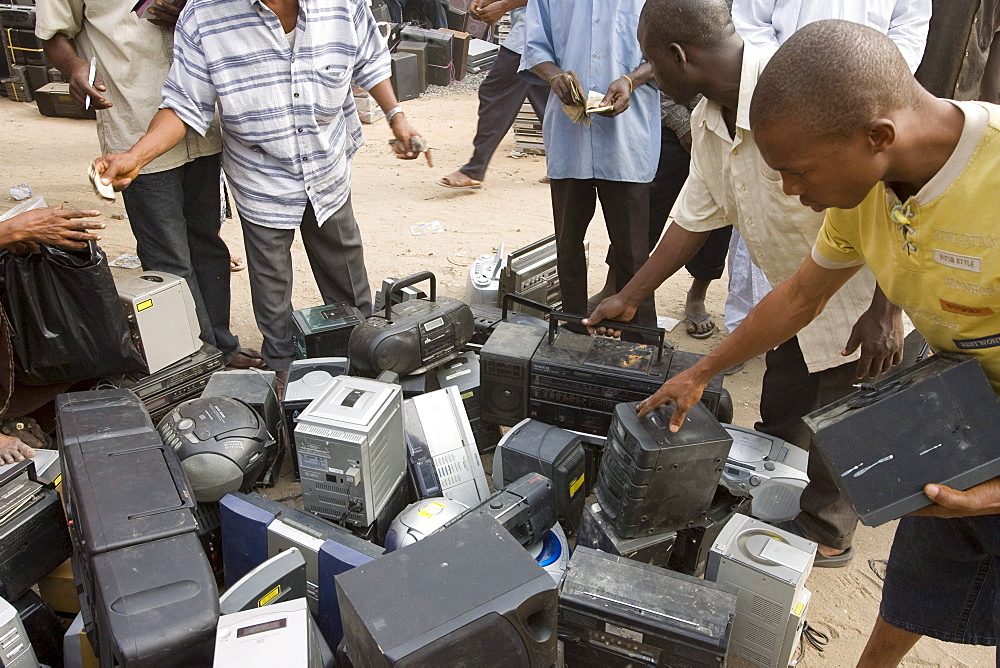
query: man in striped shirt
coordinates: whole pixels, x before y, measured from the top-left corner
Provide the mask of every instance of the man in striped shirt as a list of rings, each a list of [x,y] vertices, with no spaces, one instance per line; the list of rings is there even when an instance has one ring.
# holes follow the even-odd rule
[[[365,0],[189,0],[178,21],[175,35],[174,62],[163,89],[164,101],[145,134],[128,152],[99,157],[94,163],[104,182],[124,190],[142,167],[180,141],[188,127],[204,134],[218,110],[223,134],[223,164],[242,220],[256,321],[264,339],[263,357],[282,380],[293,358],[291,298],[293,277],[290,247],[299,228],[313,272],[325,303],[348,302],[370,315],[371,297],[363,256],[362,242],[350,199],[350,161],[364,140],[350,89],[352,80],[367,90],[380,105],[395,136],[397,157],[413,159],[410,140],[417,135],[398,105],[390,83],[390,59]]]

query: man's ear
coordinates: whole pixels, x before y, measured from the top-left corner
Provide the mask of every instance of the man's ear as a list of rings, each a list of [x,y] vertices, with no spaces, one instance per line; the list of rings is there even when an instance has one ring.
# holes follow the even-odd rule
[[[880,153],[886,151],[895,143],[896,135],[895,125],[890,119],[880,118],[871,122],[868,127],[868,140],[874,153]]]
[[[671,58],[675,60],[676,64],[682,67],[688,63],[687,53],[681,45],[677,43],[670,43],[667,48],[671,56]]]

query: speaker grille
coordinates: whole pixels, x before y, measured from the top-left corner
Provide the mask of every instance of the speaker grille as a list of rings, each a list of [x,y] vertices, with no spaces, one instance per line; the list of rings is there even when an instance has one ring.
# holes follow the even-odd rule
[[[572,610],[562,609],[560,613],[563,622],[580,626],[599,630],[603,630],[603,623],[599,620],[579,613]]]
[[[182,466],[198,502],[213,502],[218,501],[228,493],[238,491],[242,484],[244,473],[236,463],[229,459],[214,453],[205,453],[193,455],[183,460]]]

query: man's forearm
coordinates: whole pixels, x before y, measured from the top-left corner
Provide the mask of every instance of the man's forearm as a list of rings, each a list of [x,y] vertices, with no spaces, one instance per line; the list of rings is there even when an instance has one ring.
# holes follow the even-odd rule
[[[371,96],[385,113],[400,105],[393,90],[390,79],[385,79],[374,86],[368,91]]]
[[[632,82],[632,87],[633,91],[652,80],[653,76],[652,71],[652,66],[646,60],[630,73],[628,75]]]
[[[629,304],[637,306],[654,293],[659,286],[683,267],[698,251],[705,244],[710,232],[691,232],[673,222],[669,227],[652,254],[623,289],[621,295]]]
[[[725,370],[770,350],[789,340],[819,315],[831,297],[858,271],[859,267],[837,270],[823,269],[808,257],[797,273],[777,286],[752,309],[741,325],[725,339],[721,345],[708,355],[692,369],[705,382]]]
[[[65,35],[57,34],[51,39],[42,41],[43,51],[49,60],[62,74],[67,81],[70,77],[75,68],[83,65],[89,68],[89,64],[76,53],[73,43]]]
[[[883,292],[880,286],[876,283],[872,301],[869,310],[876,312],[882,316],[894,317],[901,313],[902,309],[889,301]]]
[[[563,70],[557,66],[554,62],[548,61],[537,64],[530,70],[546,82],[551,82],[551,79],[563,73]]]
[[[146,132],[129,151],[139,163],[140,168],[145,166],[177,145],[184,137],[188,127],[172,109],[166,108],[158,111],[154,116]]]

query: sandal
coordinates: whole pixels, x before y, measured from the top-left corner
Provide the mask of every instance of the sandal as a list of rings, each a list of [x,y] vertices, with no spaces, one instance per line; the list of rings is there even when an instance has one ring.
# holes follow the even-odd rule
[[[813,565],[819,568],[840,568],[845,567],[854,559],[854,554],[853,547],[848,547],[840,554],[827,556],[822,554],[817,549]],[[772,526],[815,542],[813,538],[806,536],[795,520],[788,520],[786,521],[773,523]]]
[[[706,313],[696,317],[694,316],[685,315],[684,320],[686,326],[687,334],[693,338],[700,339],[706,339],[712,336],[715,332],[717,328],[710,313]],[[711,321],[711,328],[703,332],[698,333],[698,327],[707,321]]]
[[[477,190],[482,188],[482,182],[470,178],[466,176],[465,178],[469,179],[469,184],[461,184],[452,179],[453,175],[448,175],[440,179],[437,184],[445,188],[463,190]]]
[[[239,272],[246,269],[246,262],[243,258],[236,256],[230,255],[230,270],[234,273]]]

